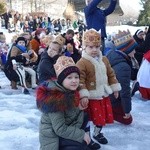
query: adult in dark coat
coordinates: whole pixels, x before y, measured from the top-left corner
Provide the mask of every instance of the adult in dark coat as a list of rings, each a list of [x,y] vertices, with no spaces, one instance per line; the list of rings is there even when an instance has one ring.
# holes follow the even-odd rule
[[[133,36],[133,37],[138,44],[136,48],[135,49],[135,57],[139,64],[140,67],[143,58],[144,52],[144,45],[143,47],[144,40],[144,36],[145,34],[143,30],[139,29],[138,29]]]
[[[131,108],[131,102],[130,85],[131,71],[131,67],[129,61],[128,56],[124,53],[120,51],[115,51],[111,50],[107,55],[108,60],[109,59],[111,65],[115,72],[117,79],[121,85],[122,89],[120,92],[119,98],[116,99],[112,94],[110,97],[111,101],[113,110],[114,120],[115,120],[122,123],[127,125],[131,123],[132,121],[132,116],[130,115],[129,119],[125,118],[125,114],[130,114]]]
[[[98,5],[102,0],[85,0],[86,4],[86,7],[84,9],[85,17],[87,25],[87,29],[89,29],[93,28],[98,31],[101,30],[101,36],[102,44],[103,48],[102,46],[102,51],[103,51],[105,47],[104,44],[104,40],[107,36],[106,35],[106,17],[114,11],[116,6],[117,0],[110,0],[110,4],[108,8],[104,9],[104,10],[97,7]]]
[[[10,12],[7,12],[3,14],[3,16],[5,23],[5,28],[8,29],[9,19],[10,18],[12,18],[12,14],[11,16]]]
[[[75,63],[81,58],[81,54],[80,54],[78,49],[75,48],[75,45],[73,37],[74,35],[74,31],[72,29],[68,29],[67,32],[62,35],[66,40],[65,45],[66,45],[65,54],[64,52],[65,56],[73,57],[71,58],[73,59]]]

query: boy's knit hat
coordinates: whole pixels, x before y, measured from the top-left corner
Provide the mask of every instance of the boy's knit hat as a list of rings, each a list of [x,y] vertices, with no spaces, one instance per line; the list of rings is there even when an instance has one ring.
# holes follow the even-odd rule
[[[123,51],[124,53],[128,54],[132,52],[137,46],[138,45],[137,43],[132,36],[129,30],[125,31],[121,31],[119,30],[117,34],[113,36],[113,40],[117,50]]]
[[[94,46],[100,46],[101,44],[101,34],[94,29],[90,29],[84,32],[82,42],[83,46],[88,46],[86,45],[94,44]]]
[[[56,74],[57,78],[57,82],[60,84],[62,84],[63,80],[70,74],[74,72],[78,73],[80,76],[80,72],[78,68],[78,66],[77,68],[72,58],[70,57],[64,56],[60,56],[57,60],[55,64],[54,63],[54,67]]]

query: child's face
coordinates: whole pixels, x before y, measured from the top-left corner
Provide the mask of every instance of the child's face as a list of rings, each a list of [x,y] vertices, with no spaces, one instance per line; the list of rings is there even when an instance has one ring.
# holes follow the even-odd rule
[[[99,55],[100,51],[100,47],[98,46],[94,46],[90,45],[92,46],[86,46],[85,51],[86,53],[92,57],[100,56]]]
[[[51,43],[49,47],[47,52],[50,57],[53,57],[59,54],[60,45],[59,44]]]
[[[21,46],[25,46],[25,42],[20,40],[20,42],[19,40],[17,44]]]
[[[69,41],[73,39],[73,35],[71,34],[66,34],[66,39]]]
[[[74,91],[78,88],[79,84],[79,75],[76,73],[72,73],[68,75],[64,80],[62,84],[66,89]]]

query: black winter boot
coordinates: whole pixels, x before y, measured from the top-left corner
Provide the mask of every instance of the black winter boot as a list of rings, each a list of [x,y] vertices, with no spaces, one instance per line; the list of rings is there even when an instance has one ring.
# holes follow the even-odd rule
[[[100,144],[97,143],[92,140],[91,140],[90,144],[87,146],[92,150],[97,150],[101,148]]]
[[[100,133],[96,136],[94,136],[92,137],[100,143],[103,144],[107,144],[108,142],[108,140],[104,137],[102,133]]]

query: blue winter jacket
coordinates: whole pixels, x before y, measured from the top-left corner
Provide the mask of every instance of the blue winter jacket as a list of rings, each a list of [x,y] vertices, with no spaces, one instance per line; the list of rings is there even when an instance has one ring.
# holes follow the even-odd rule
[[[110,4],[109,7],[103,10],[97,7],[97,5],[103,0],[93,0],[89,5],[84,8],[85,17],[87,26],[87,29],[89,29],[93,28],[98,31],[101,29],[102,38],[103,37],[107,37],[106,34],[106,16],[107,16],[112,13],[115,9],[117,1],[115,0],[110,0]]]
[[[130,64],[129,64],[127,59],[120,53],[120,54],[115,51],[111,50],[113,51],[110,51],[107,55],[107,57],[111,65],[111,66],[114,70],[118,81],[121,85],[122,88],[120,92],[120,97],[117,101],[114,97],[115,96],[110,96],[111,102],[112,102],[112,106],[114,107],[120,104],[120,102],[122,106],[125,113],[129,113],[131,110],[131,103],[130,86],[131,71],[131,67]]]

